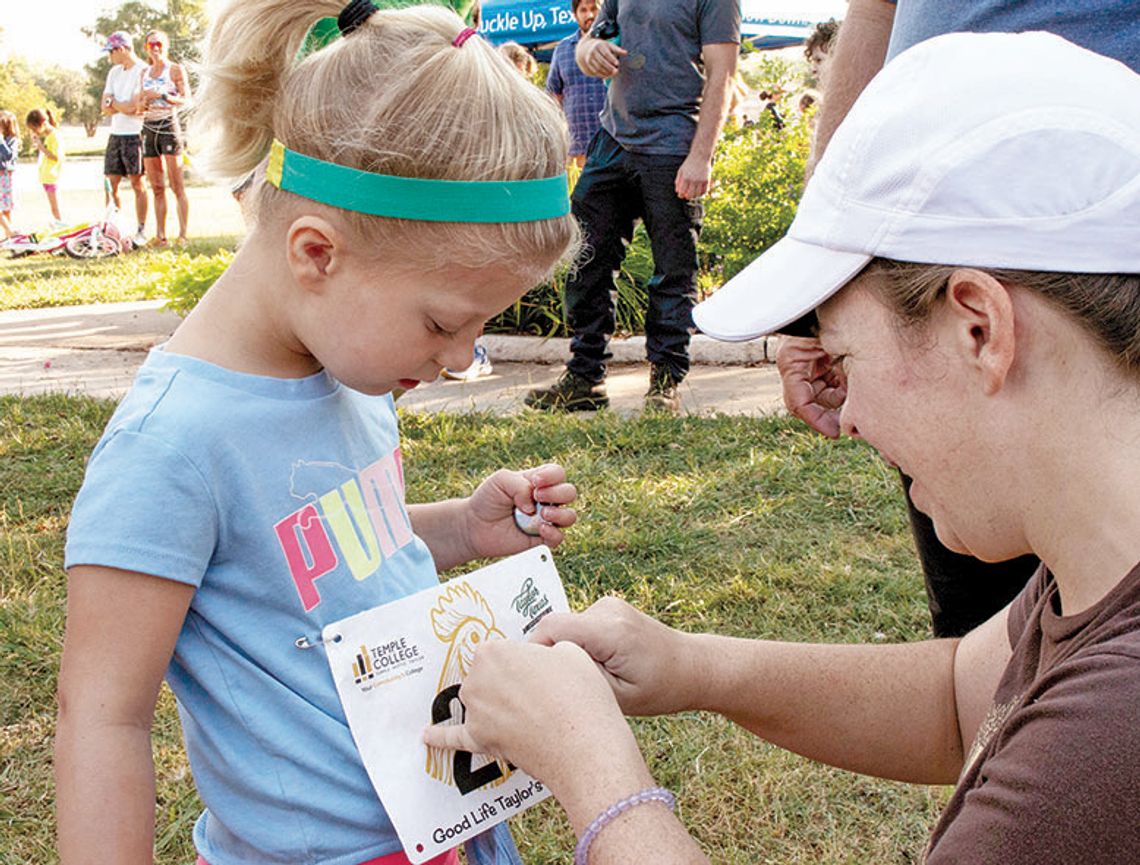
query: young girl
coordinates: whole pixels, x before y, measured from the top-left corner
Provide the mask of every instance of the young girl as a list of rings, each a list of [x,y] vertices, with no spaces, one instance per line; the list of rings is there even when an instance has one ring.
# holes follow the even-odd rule
[[[567,135],[556,105],[519,76],[451,12],[438,6],[378,12],[358,0],[340,15],[340,37],[296,60],[299,48],[326,40],[336,5],[305,0],[241,0],[218,15],[208,42],[199,128],[213,134],[213,167],[230,178],[258,171],[247,197],[253,224],[233,263],[169,341],[151,353],[92,456],[72,514],[66,552],[69,592],[56,748],[61,861],[149,862],[152,857],[155,786],[148,731],[164,674],[178,701],[191,768],[206,810],[193,830],[201,861],[214,865],[285,863],[399,865],[408,861],[359,760],[320,642],[322,626],[437,583],[437,569],[561,541],[576,493],[558,465],[494,473],[467,498],[407,507],[392,390],[434,380],[444,366],[466,363],[481,325],[543,279],[576,245],[563,172]],[[517,862],[505,825],[477,847],[475,862]],[[516,507],[533,514],[536,500],[545,503],[539,538],[521,533],[512,516]]]
[[[10,238],[13,234],[11,215],[14,208],[14,201],[12,181],[19,154],[19,136],[16,116],[11,111],[3,110],[0,114],[0,227],[3,231],[5,239]]]
[[[39,170],[39,179],[47,196],[53,220],[53,228],[61,227],[62,221],[58,200],[58,184],[61,176],[65,153],[57,128],[57,122],[52,111],[48,108],[31,110],[26,117],[26,125],[33,134],[32,140],[40,155]]]

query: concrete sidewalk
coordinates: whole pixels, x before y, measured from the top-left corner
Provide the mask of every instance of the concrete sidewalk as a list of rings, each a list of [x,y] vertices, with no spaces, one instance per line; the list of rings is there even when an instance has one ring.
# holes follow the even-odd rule
[[[166,339],[181,321],[177,315],[162,310],[163,300],[6,312],[0,313],[0,394],[30,395],[51,392],[79,393],[106,398],[119,398],[126,392],[148,349]],[[556,379],[568,354],[568,340],[486,334],[483,339],[494,365],[494,374],[471,382],[440,381],[423,384],[401,397],[400,406],[422,411],[453,411],[488,410],[506,414],[526,410],[521,400],[529,388]],[[728,345],[698,334],[692,343],[693,368],[682,386],[682,407],[687,414],[767,414],[782,408],[778,375],[769,361],[774,354],[775,342],[763,340]],[[636,337],[612,342],[615,357],[607,383],[613,409],[624,414],[639,413],[649,380],[643,338]]]

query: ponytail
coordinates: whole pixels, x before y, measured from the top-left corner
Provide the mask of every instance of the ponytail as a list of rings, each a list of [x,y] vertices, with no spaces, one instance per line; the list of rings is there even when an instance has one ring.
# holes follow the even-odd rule
[[[280,99],[284,79],[288,75],[305,34],[315,20],[324,15],[336,15],[342,5],[332,0],[283,0],[279,2],[237,1],[229,4],[214,20],[206,39],[202,85],[199,89],[198,106],[191,119],[195,136],[203,147],[202,163],[208,171],[225,178],[244,176],[263,159],[274,136],[273,116]]]

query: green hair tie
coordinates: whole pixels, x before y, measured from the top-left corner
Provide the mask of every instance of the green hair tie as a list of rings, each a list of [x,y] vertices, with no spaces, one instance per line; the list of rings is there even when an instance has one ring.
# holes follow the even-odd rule
[[[336,17],[322,17],[313,23],[305,35],[295,57],[295,62],[299,62],[310,54],[320,50],[340,38],[341,34]]]
[[[570,213],[568,178],[565,172],[547,178],[507,181],[461,181],[402,177],[368,172],[313,158],[288,149],[275,138],[270,149],[266,180],[276,187],[308,199],[343,209],[375,216],[437,222],[480,223],[502,223],[536,221],[559,218]]]
[[[314,22],[306,33],[295,56],[295,62],[299,62],[309,55],[331,44],[343,36],[337,16],[329,16],[321,18]],[[433,0],[438,4],[450,8],[470,26],[476,7],[475,0]],[[394,9],[403,8],[424,2],[424,0],[372,0],[373,11],[380,9]]]

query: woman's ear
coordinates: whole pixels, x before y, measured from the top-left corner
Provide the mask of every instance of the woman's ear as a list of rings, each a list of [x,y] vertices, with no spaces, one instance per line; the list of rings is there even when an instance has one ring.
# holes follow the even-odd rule
[[[345,247],[342,234],[326,220],[318,216],[307,215],[297,218],[287,227],[286,244],[286,257],[289,268],[298,284],[305,290],[320,292],[325,291],[331,278],[341,269]]]
[[[954,347],[980,374],[984,394],[989,395],[997,393],[1004,385],[1014,361],[1016,343],[1014,303],[1008,288],[988,273],[970,268],[960,268],[951,274],[946,287],[946,309],[953,335]]]

